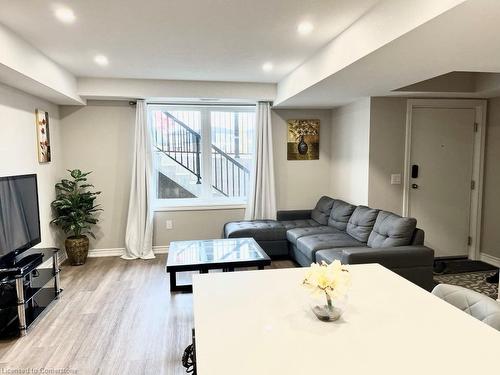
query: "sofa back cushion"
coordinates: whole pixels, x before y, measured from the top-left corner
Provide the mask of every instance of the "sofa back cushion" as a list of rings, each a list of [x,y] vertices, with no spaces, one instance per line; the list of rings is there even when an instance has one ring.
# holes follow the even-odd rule
[[[358,206],[354,211],[351,216],[347,225],[346,232],[351,236],[359,241],[366,243],[373,228],[376,221],[379,210],[370,208],[365,206]]]
[[[328,220],[328,225],[340,230],[346,231],[347,224],[350,218],[356,207],[356,206],[350,204],[344,201],[340,200],[335,200],[333,204],[329,219]]]
[[[326,196],[322,196],[317,203],[311,214],[311,218],[318,223],[322,225],[326,225],[334,202],[332,198]]]
[[[402,246],[410,245],[416,228],[416,219],[407,217],[402,217],[393,213],[385,211],[380,211],[378,215],[374,226],[368,240],[368,246],[375,248]]]

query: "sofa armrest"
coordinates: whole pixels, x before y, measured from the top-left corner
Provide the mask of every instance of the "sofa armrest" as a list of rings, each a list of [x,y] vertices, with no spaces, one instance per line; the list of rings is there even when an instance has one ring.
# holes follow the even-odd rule
[[[367,247],[359,248],[348,248],[343,250],[341,260],[343,264],[378,263],[388,268],[403,268],[421,266],[427,266],[432,267],[434,260],[434,251],[428,247],[422,246],[397,246],[399,247],[383,248],[371,248]]]
[[[282,211],[277,211],[277,220],[279,221],[296,220],[311,219],[311,216],[312,210],[280,210]]]

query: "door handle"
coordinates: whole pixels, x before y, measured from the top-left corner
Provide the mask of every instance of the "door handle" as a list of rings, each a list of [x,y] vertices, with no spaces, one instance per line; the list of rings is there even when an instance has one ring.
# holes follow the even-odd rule
[[[415,164],[411,166],[411,177],[414,178],[418,178],[419,174],[419,166]]]
[[[412,184],[411,187],[413,189],[418,189],[419,185],[417,184]]]

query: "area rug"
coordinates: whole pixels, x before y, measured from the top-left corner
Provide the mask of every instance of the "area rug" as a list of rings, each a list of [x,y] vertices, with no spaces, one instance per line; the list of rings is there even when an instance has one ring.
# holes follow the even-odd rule
[[[484,262],[466,259],[438,259],[435,261],[434,270],[435,272],[441,274],[448,274],[467,273],[487,271],[493,271],[499,269],[496,267],[491,265]]]
[[[464,287],[478,292],[486,295],[494,299],[498,299],[498,283],[492,284],[485,282],[486,277],[493,275],[496,271],[487,271],[485,272],[473,272],[454,274],[434,275],[434,280],[438,283],[442,283],[456,285]]]

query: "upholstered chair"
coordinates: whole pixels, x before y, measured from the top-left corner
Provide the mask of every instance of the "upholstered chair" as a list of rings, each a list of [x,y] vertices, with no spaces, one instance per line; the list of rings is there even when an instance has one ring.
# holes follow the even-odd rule
[[[476,318],[496,329],[500,331],[500,303],[482,294],[459,286],[444,284],[439,284],[433,289],[432,293],[438,297]]]

